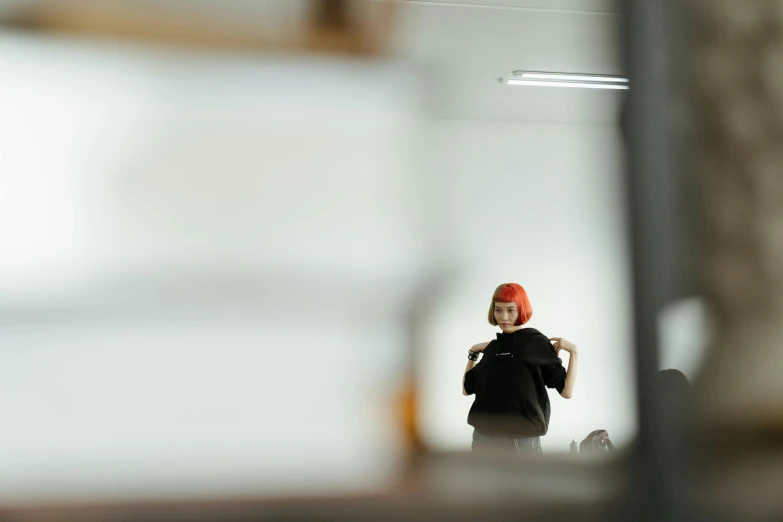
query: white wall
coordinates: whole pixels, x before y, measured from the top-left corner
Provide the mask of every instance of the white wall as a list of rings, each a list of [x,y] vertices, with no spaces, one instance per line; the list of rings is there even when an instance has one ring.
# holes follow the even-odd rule
[[[465,422],[473,397],[463,397],[460,386],[469,346],[493,338],[497,329],[487,324],[486,317],[493,289],[502,282],[518,282],[527,289],[535,312],[529,325],[551,336],[564,336],[580,346],[579,376],[574,397],[568,401],[551,392],[552,416],[549,433],[543,441],[545,452],[566,452],[572,439],[580,440],[594,429],[606,429],[617,445],[629,441],[636,429],[632,360],[628,251],[622,197],[622,144],[619,128],[612,125],[555,125],[542,123],[459,121],[440,121],[437,126],[439,164],[433,174],[433,193],[442,196],[444,218],[439,227],[445,264],[455,266],[455,274],[447,294],[441,295],[431,317],[427,351],[421,354],[423,382],[422,426],[428,443],[443,449],[469,448],[472,429]]]

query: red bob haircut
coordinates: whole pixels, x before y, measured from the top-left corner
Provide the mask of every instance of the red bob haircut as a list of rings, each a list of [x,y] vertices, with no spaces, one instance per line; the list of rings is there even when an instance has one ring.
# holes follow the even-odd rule
[[[518,317],[515,326],[523,325],[528,322],[532,315],[532,307],[526,292],[523,287],[515,283],[508,283],[499,285],[494,292],[488,315],[489,323],[494,326],[498,325],[494,316],[494,308],[496,303],[516,303],[518,312]]]

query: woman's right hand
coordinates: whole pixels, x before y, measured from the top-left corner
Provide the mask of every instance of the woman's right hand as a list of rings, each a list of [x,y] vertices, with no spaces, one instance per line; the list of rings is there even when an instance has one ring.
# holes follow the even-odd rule
[[[478,352],[482,352],[486,347],[490,343],[486,342],[484,343],[480,343],[475,345],[470,348],[471,351]]]

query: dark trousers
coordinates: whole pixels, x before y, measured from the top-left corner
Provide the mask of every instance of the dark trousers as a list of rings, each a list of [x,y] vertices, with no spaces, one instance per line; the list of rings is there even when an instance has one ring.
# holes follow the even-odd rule
[[[517,454],[532,452],[542,453],[540,437],[518,437],[508,436],[486,435],[474,429],[472,443],[472,452],[491,451],[506,451],[513,452]]]

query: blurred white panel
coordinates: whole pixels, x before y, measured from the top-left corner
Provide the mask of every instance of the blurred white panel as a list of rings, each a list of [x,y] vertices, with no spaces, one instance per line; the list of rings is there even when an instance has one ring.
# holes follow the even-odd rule
[[[5,426],[0,442],[0,500],[12,502],[201,495],[330,493],[379,487],[394,474],[401,447],[392,407],[404,358],[402,314],[414,285],[428,268],[430,229],[421,202],[418,149],[424,144],[418,74],[401,64],[325,59],[267,59],[198,55],[5,35],[0,41],[4,80],[0,85],[0,192],[3,201],[0,217],[0,412]]]

